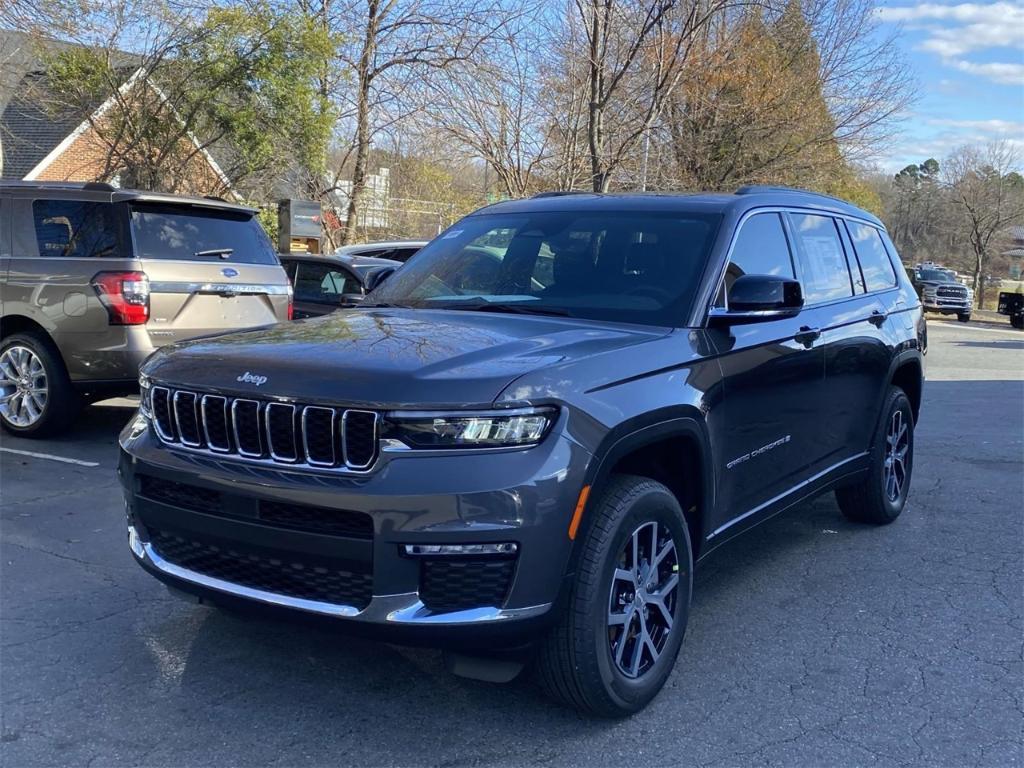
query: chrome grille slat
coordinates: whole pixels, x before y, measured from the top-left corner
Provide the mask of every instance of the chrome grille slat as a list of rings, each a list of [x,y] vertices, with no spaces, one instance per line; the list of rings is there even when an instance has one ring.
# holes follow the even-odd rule
[[[344,458],[345,465],[351,469],[362,470],[371,466],[376,459],[379,440],[378,430],[379,424],[379,416],[376,412],[353,409],[347,409],[342,416],[342,454]],[[357,449],[355,445],[350,446],[350,441],[354,441],[350,431],[349,419],[350,415],[360,418],[372,417],[371,435],[369,441],[373,445],[368,449],[361,445]],[[367,459],[364,461],[355,460],[354,456]],[[365,436],[360,435],[361,441],[366,440]]]
[[[223,453],[230,453],[232,449],[229,436],[228,411],[228,402],[226,397],[207,394],[200,397],[200,409],[203,431],[207,447],[213,451]]]
[[[262,432],[260,428],[260,420],[262,408],[259,401],[242,398],[235,398],[231,404],[231,412],[232,430],[239,455],[249,458],[261,458],[264,454]],[[242,433],[239,428],[240,423],[246,428],[246,433]]]
[[[172,397],[174,420],[177,427],[178,436],[182,444],[188,447],[198,448],[203,446],[200,423],[196,407],[198,399],[196,393],[182,390],[176,390]]]
[[[296,409],[294,405],[286,403],[270,402],[264,408],[268,450],[272,459],[287,463],[293,463],[299,460],[295,429],[295,415]],[[289,426],[282,424],[278,427],[274,426],[279,419],[287,419]],[[284,434],[279,434],[276,442],[274,433],[280,430]]]
[[[301,418],[302,444],[307,463],[314,466],[334,466],[337,461],[335,431],[336,411],[332,408],[313,406],[308,406],[302,409]],[[311,448],[310,431],[310,416],[315,421],[327,417],[329,426],[327,433],[327,444],[329,448],[329,458],[318,456],[319,450],[314,441],[313,448]],[[320,433],[321,442],[324,436]]]
[[[159,437],[165,441],[171,442],[176,440],[175,434],[171,400],[171,392],[167,387],[154,386],[151,391],[152,408],[154,416],[154,425]]]

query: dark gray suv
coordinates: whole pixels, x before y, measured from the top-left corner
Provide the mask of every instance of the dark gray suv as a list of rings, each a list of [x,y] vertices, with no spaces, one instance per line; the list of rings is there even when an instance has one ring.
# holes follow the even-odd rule
[[[734,194],[684,196],[553,194],[486,207],[447,230],[355,308],[285,326],[178,344],[155,354],[143,367],[141,410],[121,435],[120,473],[126,492],[130,548],[141,566],[175,590],[205,601],[313,616],[393,641],[436,644],[448,650],[456,672],[499,680],[515,674],[529,650],[550,693],[588,712],[615,716],[638,711],[659,691],[671,670],[686,628],[695,564],[723,542],[812,495],[835,489],[841,511],[854,520],[883,525],[896,519],[906,502],[911,480],[914,426],[921,403],[925,330],[920,304],[881,223],[870,214],[834,199],[781,188],[746,188]]]

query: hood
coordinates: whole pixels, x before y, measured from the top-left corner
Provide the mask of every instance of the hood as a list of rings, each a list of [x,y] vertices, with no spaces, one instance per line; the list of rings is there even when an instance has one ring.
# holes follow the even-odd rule
[[[600,324],[581,320],[446,310],[356,309],[272,327],[189,341],[167,347],[148,360],[142,370],[157,382],[255,396],[292,398],[305,402],[340,403],[370,407],[470,407],[490,404],[514,379],[533,370],[666,336],[666,329]]]

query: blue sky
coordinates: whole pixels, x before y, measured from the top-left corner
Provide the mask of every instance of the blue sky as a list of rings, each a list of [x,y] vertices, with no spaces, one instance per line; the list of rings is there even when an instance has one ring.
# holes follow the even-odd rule
[[[890,25],[898,25],[902,30],[901,42],[918,81],[919,97],[902,125],[903,135],[879,161],[885,170],[897,170],[911,163],[934,157],[940,160],[957,146],[967,143],[983,143],[997,138],[1011,141],[1024,155],[1024,2],[918,3],[883,0],[879,13],[883,28],[891,32]]]

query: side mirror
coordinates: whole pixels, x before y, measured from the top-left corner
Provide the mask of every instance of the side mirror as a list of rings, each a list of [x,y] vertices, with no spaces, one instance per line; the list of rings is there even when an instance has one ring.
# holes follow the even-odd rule
[[[343,307],[349,307],[356,306],[364,300],[365,296],[361,294],[341,294],[339,298],[339,304]]]
[[[800,283],[794,279],[768,275],[745,275],[736,279],[728,293],[728,308],[716,308],[711,311],[710,318],[713,325],[728,325],[760,322],[797,316],[804,304]]]
[[[364,284],[365,293],[368,294],[381,284],[387,278],[396,271],[397,267],[385,267],[370,273],[367,277]]]

